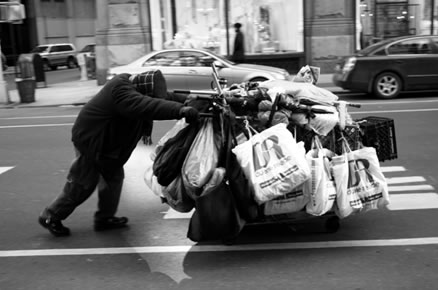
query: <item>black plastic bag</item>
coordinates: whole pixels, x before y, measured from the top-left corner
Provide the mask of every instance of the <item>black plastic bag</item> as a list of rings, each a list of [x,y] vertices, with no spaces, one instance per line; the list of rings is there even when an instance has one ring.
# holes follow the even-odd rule
[[[186,156],[199,130],[199,123],[192,123],[181,130],[173,137],[166,141],[166,142],[158,151],[153,164],[153,172],[156,177],[159,184],[163,186],[167,186],[179,176]]]
[[[188,238],[195,242],[220,239],[225,241],[232,240],[237,237],[245,224],[244,220],[240,218],[233,195],[229,187],[224,178],[225,168],[217,168],[213,174],[209,185],[206,186],[200,196],[195,199],[195,211],[191,218],[187,235]]]

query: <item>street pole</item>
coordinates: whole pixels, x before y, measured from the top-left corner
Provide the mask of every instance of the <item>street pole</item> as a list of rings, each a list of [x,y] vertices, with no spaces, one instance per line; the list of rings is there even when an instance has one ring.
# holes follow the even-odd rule
[[[4,79],[3,72],[3,57],[0,57],[0,103],[6,103],[6,104],[10,103],[9,92],[7,88],[7,83]],[[1,45],[1,40],[0,43],[0,51],[2,54]]]

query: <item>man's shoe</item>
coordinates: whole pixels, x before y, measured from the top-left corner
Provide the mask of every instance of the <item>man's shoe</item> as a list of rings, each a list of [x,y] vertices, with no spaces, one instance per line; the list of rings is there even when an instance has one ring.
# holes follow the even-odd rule
[[[95,232],[96,231],[102,231],[126,227],[128,222],[128,218],[126,217],[112,217],[108,218],[95,220],[94,225]]]
[[[38,220],[40,225],[49,230],[49,232],[53,235],[57,237],[64,236],[69,236],[70,234],[70,230],[62,224],[60,220],[56,220],[50,217],[44,216],[45,215],[40,215]]]

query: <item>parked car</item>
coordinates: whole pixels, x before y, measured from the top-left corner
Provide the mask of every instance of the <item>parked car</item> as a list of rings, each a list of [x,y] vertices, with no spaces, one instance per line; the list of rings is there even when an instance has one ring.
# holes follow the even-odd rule
[[[84,46],[79,52],[79,53],[83,53],[85,56],[89,57],[94,56],[95,52],[95,48],[96,44],[95,43],[91,43]]]
[[[400,92],[407,91],[432,90],[438,90],[438,36],[419,35],[421,36],[407,36],[388,39],[374,44],[363,49],[351,56],[345,57],[337,64],[333,77],[333,83],[338,86],[348,90],[371,93],[380,98],[388,99],[397,97]]]
[[[221,78],[226,79],[228,85],[250,81],[261,81],[275,79],[286,79],[290,81],[291,77],[287,71],[283,69],[269,66],[256,65],[250,64],[236,64],[210,51],[195,49],[169,49],[150,53],[126,65],[115,67],[109,69],[107,79],[111,79],[116,74],[124,73],[137,74],[152,69],[160,69],[165,77],[167,82],[168,89],[171,90],[179,89],[184,90],[210,90],[212,87],[212,71],[211,64],[214,62]]]
[[[69,68],[73,68],[77,67],[77,61],[76,57],[77,53],[76,49],[74,45],[70,43],[61,43],[57,44],[51,44],[39,45],[30,52],[40,54],[42,59],[45,71],[51,69],[56,70],[58,66],[68,66]]]

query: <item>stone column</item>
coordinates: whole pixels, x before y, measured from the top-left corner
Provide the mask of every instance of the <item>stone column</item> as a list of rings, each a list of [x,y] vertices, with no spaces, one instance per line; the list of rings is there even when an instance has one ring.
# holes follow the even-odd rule
[[[306,0],[304,8],[305,12],[305,19],[304,24],[305,28],[305,41],[306,63],[312,65],[317,66],[321,68],[321,73],[329,73],[333,72],[334,67],[339,56],[349,55],[355,51],[355,1],[349,0]]]
[[[109,67],[113,66],[126,64],[151,51],[151,31],[149,17],[149,0],[96,0],[97,17],[96,28],[96,74],[98,86],[106,83],[106,75]]]

